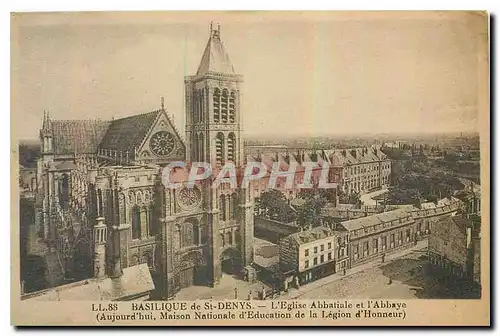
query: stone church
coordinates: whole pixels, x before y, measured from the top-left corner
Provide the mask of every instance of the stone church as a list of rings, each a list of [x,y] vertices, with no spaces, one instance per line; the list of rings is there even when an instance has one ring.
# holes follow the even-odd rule
[[[147,263],[157,290],[156,298],[170,298],[181,289],[194,285],[216,286],[223,273],[239,273],[252,262],[253,218],[254,212],[249,190],[233,189],[223,185],[213,189],[208,181],[191,188],[166,189],[161,180],[163,167],[174,161],[203,161],[218,165],[232,162],[238,167],[244,163],[241,110],[241,85],[244,77],[236,73],[221,40],[220,29],[211,27],[211,33],[196,74],[185,78],[186,130],[183,138],[162,103],[159,110],[114,120],[54,120],[45,112],[40,136],[42,154],[37,166],[38,194],[36,198],[37,220],[43,228],[44,239],[52,248],[57,250],[62,262],[66,278],[76,280],[95,278],[120,277],[125,268]]]

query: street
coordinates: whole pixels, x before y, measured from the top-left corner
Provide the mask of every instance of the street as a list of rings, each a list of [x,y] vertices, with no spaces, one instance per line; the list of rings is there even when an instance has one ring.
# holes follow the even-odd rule
[[[333,275],[306,285],[297,290],[293,290],[283,296],[283,298],[294,299],[336,299],[340,298],[359,299],[421,299],[474,298],[479,296],[477,290],[465,287],[459,283],[452,285],[446,284],[430,272],[427,262],[426,247],[422,248],[426,241],[422,241],[412,249],[399,252],[387,257],[385,264],[379,260],[355,267],[345,276]]]

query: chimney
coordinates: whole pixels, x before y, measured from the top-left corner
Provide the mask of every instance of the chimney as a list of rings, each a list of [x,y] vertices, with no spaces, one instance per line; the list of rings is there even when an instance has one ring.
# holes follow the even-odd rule
[[[107,228],[104,222],[105,218],[101,217],[96,218],[97,224],[93,227],[94,249],[94,254],[93,258],[94,264],[94,278],[104,278],[106,273],[105,270],[106,269],[105,260],[106,240],[107,234]]]

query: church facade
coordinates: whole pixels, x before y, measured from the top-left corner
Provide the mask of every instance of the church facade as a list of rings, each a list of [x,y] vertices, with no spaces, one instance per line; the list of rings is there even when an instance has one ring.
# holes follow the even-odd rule
[[[181,289],[195,285],[216,286],[223,273],[239,273],[253,261],[253,205],[249,189],[232,189],[224,184],[213,189],[208,180],[193,187],[167,188],[162,184],[162,171],[165,166],[174,161],[202,161],[221,166],[231,161],[239,168],[244,162],[241,109],[241,85],[244,78],[235,72],[224,46],[218,28],[212,30],[196,75],[185,77],[186,129],[183,138],[162,103],[160,110],[110,121],[92,120],[53,120],[45,113],[40,136],[42,153],[37,169],[36,220],[42,228],[44,240],[59,254],[67,280],[80,280],[92,277],[96,278],[121,277],[124,268],[146,263],[154,279],[157,299],[170,298]]]

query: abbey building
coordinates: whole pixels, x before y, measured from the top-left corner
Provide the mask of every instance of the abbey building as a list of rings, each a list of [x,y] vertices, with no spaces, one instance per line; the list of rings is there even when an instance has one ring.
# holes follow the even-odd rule
[[[232,162],[239,167],[244,161],[241,110],[241,84],[244,78],[235,72],[221,40],[220,29],[212,29],[196,75],[185,77],[186,121],[185,137],[177,128],[162,103],[160,110],[110,121],[90,120],[53,120],[45,113],[40,134],[42,153],[37,169],[36,220],[43,229],[43,239],[59,254],[66,278],[75,280],[121,278],[124,269],[147,263],[156,289],[156,298],[169,298],[182,288],[197,285],[216,286],[223,273],[239,272],[252,262],[253,218],[253,207],[249,191],[229,188],[222,185],[217,189],[201,183],[192,188],[167,189],[161,182],[162,168],[174,161],[203,161],[218,165]]]

